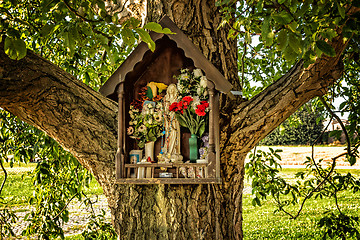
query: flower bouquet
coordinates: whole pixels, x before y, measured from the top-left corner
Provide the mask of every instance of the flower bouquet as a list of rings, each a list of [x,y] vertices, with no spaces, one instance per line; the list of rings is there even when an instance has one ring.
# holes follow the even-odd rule
[[[205,117],[209,107],[209,103],[206,101],[199,101],[199,99],[195,99],[190,96],[184,96],[181,101],[172,103],[169,108],[169,110],[175,112],[180,125],[188,129],[189,129],[190,133],[201,137],[205,130]]]
[[[167,86],[164,84],[155,83],[151,82],[147,87],[142,88],[139,94],[140,98],[133,101],[130,105],[129,115],[130,115],[129,127],[127,129],[127,133],[131,138],[136,139],[139,148],[144,148],[145,143],[152,142],[156,141],[163,133],[163,118],[162,120],[163,110],[162,105],[160,101],[163,97],[162,90],[166,89]],[[158,89],[160,94],[156,94]],[[148,93],[152,90],[151,94]]]

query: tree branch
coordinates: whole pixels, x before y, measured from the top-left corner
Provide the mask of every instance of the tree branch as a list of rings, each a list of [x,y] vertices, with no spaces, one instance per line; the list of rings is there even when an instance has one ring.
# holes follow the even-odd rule
[[[99,171],[104,172],[103,177],[109,179],[103,183],[109,184],[115,176],[113,171],[114,167],[113,160],[116,152],[117,124],[116,118],[117,110],[117,104],[98,93],[48,61],[29,51],[26,57],[18,61],[9,59],[4,50],[4,41],[0,45],[0,107],[14,114],[24,121],[44,131],[72,153],[79,161],[85,167],[97,177]]]
[[[2,170],[4,173],[4,179],[1,186],[0,191],[0,196],[2,192],[7,179],[7,175],[8,175],[6,170],[3,165],[3,161],[4,160],[0,159],[0,165],[2,169]]]

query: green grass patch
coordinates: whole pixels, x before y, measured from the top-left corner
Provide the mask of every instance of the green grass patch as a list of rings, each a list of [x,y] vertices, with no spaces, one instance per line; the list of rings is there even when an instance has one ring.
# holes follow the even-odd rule
[[[8,177],[4,186],[4,188],[0,196],[3,199],[0,202],[0,207],[5,205],[10,206],[18,206],[27,205],[28,200],[33,194],[34,188],[32,180],[32,173],[36,166],[36,163],[32,163],[26,164],[22,163],[13,165],[13,168],[10,168],[9,163],[5,163],[6,169],[8,173]],[[90,184],[89,188],[85,189],[85,194],[90,195],[102,195],[103,191],[101,187],[97,181],[93,178]],[[4,173],[0,170],[0,185],[4,179]]]
[[[19,174],[9,174],[0,197],[4,200],[0,202],[0,207],[4,203],[8,205],[9,206],[14,206],[27,204],[28,197],[31,196],[34,189],[32,182],[32,176],[28,173],[23,173]],[[2,183],[4,179],[4,174],[0,175],[0,182]]]
[[[67,236],[66,235],[65,240],[82,240],[85,238],[80,234],[76,234],[78,235]]]

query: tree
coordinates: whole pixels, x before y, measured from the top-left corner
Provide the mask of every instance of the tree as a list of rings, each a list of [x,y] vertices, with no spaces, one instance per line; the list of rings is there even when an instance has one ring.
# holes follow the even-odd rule
[[[349,34],[356,32],[352,24],[357,23],[357,10],[351,2],[341,1],[330,3],[323,1],[258,1],[241,2],[225,1],[220,2],[206,1],[149,0],[137,2],[133,4],[96,1],[73,2],[67,1],[25,1],[16,7],[17,1],[4,1],[1,6],[1,34],[5,36],[0,46],[0,107],[8,111],[45,132],[76,157],[79,162],[92,173],[101,185],[108,200],[114,226],[120,239],[143,238],[242,239],[242,195],[244,171],[244,160],[248,152],[262,139],[305,103],[314,97],[326,95],[328,88],[343,74],[342,56],[350,42]],[[253,34],[260,34],[265,50],[282,68],[273,69],[287,72],[275,81],[267,80],[268,86],[249,100],[241,99],[231,100],[221,96],[221,185],[179,185],[127,186],[115,184],[114,159],[116,148],[116,104],[77,80],[70,73],[75,74],[96,89],[115,66],[108,63],[121,62],[120,54],[129,48],[116,42],[116,35],[121,35],[124,42],[132,44],[137,34],[145,41],[147,35],[139,26],[140,22],[129,17],[129,12],[139,19],[157,22],[163,14],[167,14],[185,32],[204,54],[232,83],[235,90],[248,89],[249,83],[244,79],[246,50]],[[227,35],[233,36],[240,35],[244,40],[240,44],[244,50],[241,56],[241,80],[238,80],[236,40]],[[44,58],[54,61],[68,72],[66,72]],[[285,61],[276,61],[279,55],[284,55]],[[279,51],[269,48],[277,43]],[[100,80],[89,82],[92,77]],[[26,46],[34,50],[26,52]],[[42,54],[44,59],[32,51]],[[223,16],[218,5],[222,6]],[[94,55],[98,48],[102,50]],[[98,77],[96,69],[101,71]],[[95,68],[88,67],[94,63]]]
[[[265,138],[261,142],[261,144],[266,145],[308,145],[317,144],[321,142],[318,138],[321,134],[324,128],[323,123],[324,118],[319,109],[311,106],[316,104],[313,104],[310,102],[306,104],[296,112]]]

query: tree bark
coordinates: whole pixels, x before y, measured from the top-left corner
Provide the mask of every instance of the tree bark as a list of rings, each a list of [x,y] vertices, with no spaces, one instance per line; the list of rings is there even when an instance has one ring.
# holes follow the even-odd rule
[[[342,69],[339,59],[346,45],[340,37],[332,41],[338,55],[334,58],[320,57],[317,62],[305,69],[300,61],[289,72],[257,96],[249,101],[230,101],[223,97],[221,103],[221,175],[223,183],[219,185],[161,185],[139,186],[115,184],[116,123],[117,105],[86,86],[54,65],[29,51],[27,56],[19,61],[10,60],[4,52],[2,43],[0,46],[0,106],[15,115],[46,132],[74,155],[82,165],[92,172],[103,188],[108,201],[114,226],[119,235],[119,239],[242,239],[242,195],[244,171],[244,160],[249,150],[303,104],[315,96],[324,94],[327,87],[340,76]],[[192,40],[210,61],[238,88],[236,42],[227,38],[226,29],[217,29],[220,20],[220,15],[213,2],[204,0],[186,0],[180,1],[150,0],[147,7],[149,21],[158,21],[163,14],[167,14]]]

